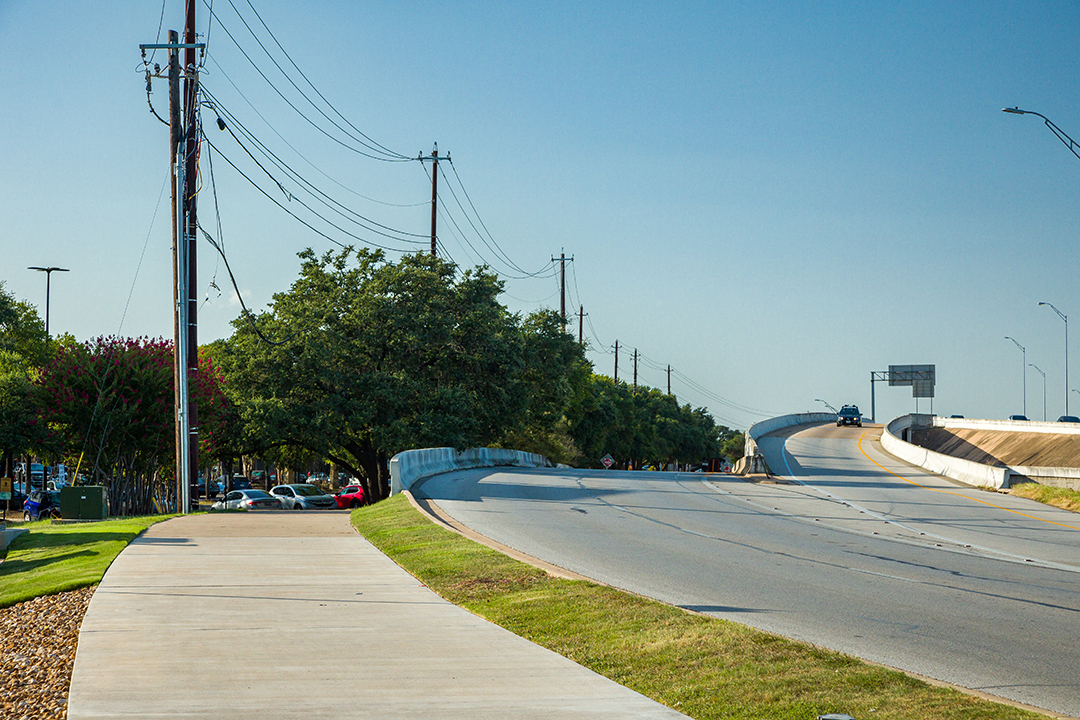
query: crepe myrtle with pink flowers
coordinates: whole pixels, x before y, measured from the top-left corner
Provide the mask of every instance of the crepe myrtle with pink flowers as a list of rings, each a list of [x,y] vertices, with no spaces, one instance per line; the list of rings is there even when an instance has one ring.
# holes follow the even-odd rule
[[[172,342],[164,339],[101,337],[83,343],[65,342],[58,347],[54,359],[42,369],[34,387],[41,449],[52,456],[66,458],[91,483],[106,485],[111,514],[142,514],[175,510],[173,457],[175,452]],[[198,369],[192,383],[192,396],[200,410],[200,456],[211,461],[221,454],[223,438],[230,434],[231,407],[221,390],[221,375],[209,359],[200,352]]]

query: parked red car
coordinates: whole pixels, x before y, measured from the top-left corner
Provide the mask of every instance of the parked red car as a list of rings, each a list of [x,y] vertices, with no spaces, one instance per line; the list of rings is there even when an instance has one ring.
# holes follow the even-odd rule
[[[364,493],[363,488],[359,485],[348,485],[342,489],[334,496],[336,500],[339,509],[355,508],[364,504]]]

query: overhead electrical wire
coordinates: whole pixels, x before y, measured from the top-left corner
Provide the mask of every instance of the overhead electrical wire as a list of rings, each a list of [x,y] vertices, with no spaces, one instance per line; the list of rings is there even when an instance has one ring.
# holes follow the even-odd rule
[[[392,150],[377,142],[361,131],[352,123],[325,97],[291,57],[249,0],[248,5],[276,46],[307,85],[324,104],[353,131],[353,134],[325,112],[315,100],[290,77],[290,73],[277,60],[232,0],[228,0],[231,8],[260,49],[297,93],[325,120],[351,140],[362,146],[365,150],[353,147],[325,129],[289,100],[242,46],[238,38],[222,20],[211,4],[204,1],[211,15],[244,57],[278,96],[308,123],[332,140],[361,154],[376,159],[398,161],[409,161],[417,159]],[[449,182],[449,177],[443,170],[443,176],[456,204],[469,225],[498,263],[503,263],[513,271],[497,273],[509,279],[522,279],[547,276],[551,268],[550,264],[535,273],[530,273],[513,261],[494,239],[477,210],[455,167],[453,175],[457,186]],[[234,115],[228,114],[230,124],[235,124],[251,144],[259,147],[259,151],[282,172],[291,176],[293,181],[306,185],[313,194],[321,195],[349,215],[355,215],[362,220],[349,219],[367,230],[397,242],[413,242],[420,245],[422,235],[393,229],[372,220],[344,207],[307,181],[273,153],[239,122]],[[469,240],[465,230],[448,208],[445,199],[440,198],[445,219],[453,225],[462,241],[472,250],[472,254],[483,261],[484,255],[473,242]],[[215,59],[211,59],[227,80],[264,122],[265,118],[251,103]],[[333,182],[341,185],[324,173],[300,153],[271,126],[267,123],[275,133],[306,162]],[[287,197],[293,198],[279,181],[271,175],[265,166],[252,157],[262,170],[280,187]],[[342,185],[349,192],[374,202],[382,202],[362,195]],[[364,223],[369,223],[390,231],[393,235],[369,227]],[[471,215],[459,197],[458,188],[471,209]],[[208,92],[207,96],[220,108],[221,103]],[[251,152],[237,139],[242,148],[251,157]],[[340,210],[333,210],[340,215],[344,215]],[[448,156],[445,161],[453,165]],[[409,206],[418,206],[425,203],[417,203]],[[414,242],[408,237],[418,238]]]
[[[360,155],[371,159],[390,162],[410,162],[416,159],[385,149],[379,144],[356,138],[331,119],[292,81],[251,30],[246,21],[237,12],[238,16],[263,51],[300,95],[337,129],[341,131],[351,140],[367,149],[362,150],[342,140],[322,127],[303,112],[277,87],[243,48],[217,14],[211,9],[211,15],[244,57],[277,95],[305,121],[329,139],[347,149]]]
[[[287,204],[298,203],[319,220],[358,242],[385,250],[405,253],[408,249],[371,241],[340,226],[299,198],[283,183],[285,178],[335,214],[368,232],[395,243],[422,245],[428,241],[429,235],[404,231],[380,223],[355,211],[333,198],[301,175],[240,122],[203,83],[201,91],[211,107],[228,121],[224,127],[247,156],[279,189],[286,201],[277,199],[207,138],[207,144],[257,190],[307,228],[339,246],[346,245],[288,209]],[[228,4],[262,52],[296,93],[337,132],[330,131],[291,100],[253,59],[210,2],[204,0],[212,22],[216,21],[240,53],[280,99],[307,123],[334,142],[356,153],[377,160],[404,162],[418,159],[389,149],[360,130],[332,104],[295,62],[251,2],[246,3],[276,47],[323,105],[296,82],[232,0]],[[461,223],[444,196],[437,199],[443,224],[465,253],[503,278],[517,280],[557,276],[554,265],[550,262],[537,272],[529,272],[516,263],[497,242],[479,214],[452,161],[448,155],[443,162],[453,166],[453,182],[443,168],[444,183],[465,222]],[[281,134],[253,104],[214,57],[206,52],[201,68],[207,57],[253,111],[296,155],[328,180],[348,192],[371,202],[398,207],[418,207],[427,203],[396,204],[377,200],[356,192],[330,176],[312,162]],[[456,265],[445,244],[436,240],[443,253]],[[511,272],[499,271],[496,265],[505,265]],[[470,234],[479,237],[480,245],[469,238]],[[341,121],[330,116],[324,106]],[[257,152],[264,160],[254,157]]]
[[[453,228],[457,231],[458,235],[468,246],[472,251],[475,256],[484,260],[484,264],[488,265],[496,274],[508,279],[521,280],[539,277],[545,277],[554,276],[553,271],[549,274],[543,274],[545,270],[552,271],[553,265],[547,265],[544,269],[537,273],[518,275],[501,271],[486,260],[483,256],[466,236],[460,225],[450,212],[443,195],[438,195],[438,205],[442,207],[443,211],[443,216],[449,220]],[[430,181],[432,175],[428,172],[426,164],[424,168],[426,174]],[[451,195],[458,200],[451,187]],[[485,241],[485,245],[491,250],[493,249]],[[457,207],[461,208],[460,200]],[[501,264],[508,265],[504,260]],[[442,177],[446,178],[445,172]],[[509,266],[516,268],[516,265]],[[449,187],[449,183],[445,184]]]
[[[271,131],[291,150],[314,170],[346,192],[371,202],[386,206],[403,208],[416,207],[428,204],[427,200],[411,203],[392,203],[367,196],[354,190],[331,176],[314,163],[285,138],[255,106],[217,61],[214,57],[210,56],[210,60],[221,74],[248,106]],[[205,83],[200,87],[208,97],[212,97],[211,93],[205,91]],[[235,120],[236,115],[230,115],[234,122],[239,122]],[[216,99],[212,100],[216,103],[221,103]],[[248,135],[254,135],[249,130]]]
[[[535,277],[544,276],[549,266],[547,266],[536,272],[530,273],[519,266],[505,253],[495,240],[481,218],[460,178],[453,162],[448,160],[454,172],[455,179],[480,225],[484,230],[483,235],[479,232],[457,197],[452,185],[446,182],[455,200],[472,227],[477,234],[492,251],[502,256],[508,266],[525,277]],[[442,176],[448,180],[444,171]]]
[[[400,153],[393,151],[374,140],[354,126],[345,116],[334,107],[303,72],[280,43],[249,0],[247,0],[249,6],[281,51],[305,81],[327,106],[352,129],[375,147],[380,149],[392,157],[411,160]]]
[[[300,223],[320,236],[343,248],[348,248],[346,244],[315,227],[294,213],[272,196],[234,163],[216,146],[208,138],[204,137],[204,141],[213,149],[232,167],[257,190],[273,203]],[[296,201],[325,222],[339,230],[344,234],[366,245],[389,251],[406,253],[410,250],[382,245],[363,238],[339,227],[313,211],[301,201],[297,199]]]
[[[336,214],[367,231],[397,242],[420,245],[424,243],[424,235],[395,229],[371,219],[352,210],[317,188],[270,151],[240,123],[236,123],[237,128],[259,151],[266,159],[294,182],[305,192]],[[218,125],[222,130],[226,130],[248,156],[279,188],[290,201],[297,201],[325,222],[365,243],[388,249],[399,250],[382,246],[350,233],[318,213],[294,194],[259,161],[245,144],[232,130],[232,123],[236,118],[214,102],[213,109],[220,110],[231,120],[228,124],[219,118]],[[226,157],[219,148],[215,148],[222,156]]]
[[[216,184],[212,166],[211,153],[207,153],[210,172],[210,181],[214,203],[216,224],[219,241],[214,239],[199,223],[198,228],[210,245],[216,250],[224,264],[239,302],[242,308],[244,317],[248,320],[257,336],[264,342],[273,346],[280,346],[296,335],[295,331],[289,338],[278,342],[272,341],[265,336],[257,326],[254,313],[247,307],[238,286],[224,249],[224,243],[221,222],[220,209],[217,201]]]

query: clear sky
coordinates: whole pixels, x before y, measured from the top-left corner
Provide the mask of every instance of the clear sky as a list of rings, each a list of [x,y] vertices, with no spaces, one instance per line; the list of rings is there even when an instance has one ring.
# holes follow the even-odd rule
[[[640,350],[639,382],[664,389],[670,363],[675,394],[738,429],[771,415],[855,403],[870,414],[870,373],[898,363],[937,365],[936,413],[998,418],[1022,411],[1023,354],[1005,336],[1015,337],[1046,376],[1046,414],[1050,420],[1065,412],[1065,324],[1042,300],[1080,321],[1080,161],[1035,117],[1001,113],[1006,105],[1037,111],[1080,139],[1080,4],[1073,2],[467,2],[218,0],[197,6],[199,31],[210,46],[201,81],[217,104],[300,176],[353,212],[394,229],[392,239],[349,225],[359,241],[311,216],[299,202],[313,202],[281,169],[268,179],[204,107],[205,132],[221,153],[203,147],[199,218],[222,241],[245,301],[258,310],[297,277],[299,250],[338,248],[281,210],[228,165],[231,160],[277,201],[337,241],[423,249],[430,224],[430,165],[365,158],[329,119],[407,157],[431,153],[433,142],[454,164],[440,163],[440,248],[463,267],[485,262],[507,277],[505,302],[515,311],[559,306],[550,258],[566,252],[571,309],[584,305],[591,358],[600,373],[613,374],[613,343],[620,343],[619,378],[631,379],[633,348]],[[45,277],[29,265],[70,267],[52,278],[50,323],[53,333],[169,337],[172,330],[168,131],[149,111],[138,44],[165,39],[167,29],[183,30],[183,1],[97,2],[1,0],[0,13],[0,278],[6,290],[45,309]],[[228,335],[240,308],[222,263],[205,241],[199,248],[200,343]],[[916,410],[910,389],[875,386],[879,421]],[[1028,368],[1026,408],[1032,420],[1043,417],[1043,378]],[[166,81],[154,79],[153,107],[166,114]],[[1080,353],[1072,352],[1069,385],[1080,390]],[[1080,393],[1071,393],[1070,412],[1080,415]],[[325,115],[302,98],[290,81],[303,88]]]

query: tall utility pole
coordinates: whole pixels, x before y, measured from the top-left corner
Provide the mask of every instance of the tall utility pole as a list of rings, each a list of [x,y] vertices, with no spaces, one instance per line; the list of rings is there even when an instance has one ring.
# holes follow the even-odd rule
[[[614,379],[616,386],[618,382],[618,369],[619,347],[619,342],[617,339],[615,342],[614,355]]]
[[[638,353],[637,349],[635,347],[633,358],[634,365],[633,378],[633,393],[636,394],[637,387]]]
[[[177,512],[189,513],[191,487],[197,487],[198,469],[198,424],[197,405],[190,400],[191,379],[197,368],[197,347],[196,244],[197,230],[195,186],[198,173],[198,69],[195,50],[206,47],[195,42],[195,0],[187,0],[185,42],[180,44],[178,32],[169,30],[167,44],[143,44],[140,49],[165,49],[169,51],[170,151],[173,184],[174,378]],[[185,50],[184,68],[180,67],[179,52]],[[183,108],[181,104],[181,72],[183,76]]]
[[[671,393],[671,367],[668,363],[667,370],[667,393],[670,397]]]
[[[563,251],[560,255],[559,261],[560,265],[560,313],[564,328],[567,320],[566,309],[566,284],[565,265],[568,259]],[[556,258],[552,257],[552,262],[555,262]],[[568,260],[573,261],[573,256]]]
[[[584,316],[583,309],[583,304],[579,308],[579,344],[583,346],[583,320]]]
[[[168,71],[169,93],[171,190],[172,199],[172,250],[174,337],[173,379],[174,391],[174,427],[175,461],[174,475],[176,488],[177,510],[182,513],[183,483],[187,466],[186,438],[188,433],[186,408],[187,396],[181,394],[182,386],[180,365],[181,351],[181,315],[179,263],[180,259],[180,199],[182,192],[179,180],[177,161],[181,132],[179,37],[175,30],[169,30],[168,35],[168,48],[169,58]]]
[[[198,94],[198,70],[196,54],[195,0],[187,0],[185,36],[184,86],[185,106],[184,202],[187,223],[185,235],[187,245],[185,295],[187,307],[187,326],[183,329],[187,348],[186,357],[188,401],[188,471],[184,481],[186,490],[183,494],[185,505],[183,512],[188,512],[191,488],[198,492],[198,467],[199,463],[198,442],[198,405],[190,396],[190,385],[198,370],[197,295],[197,250],[196,183],[198,176],[198,135],[199,131]]]
[[[418,154],[417,159],[421,161],[432,161],[432,190],[431,213],[431,226],[430,249],[432,257],[437,255],[437,189],[438,167],[439,158],[438,153],[437,143],[434,143],[432,152],[430,156],[423,156],[422,152]],[[445,159],[449,161],[451,156],[447,153]]]

